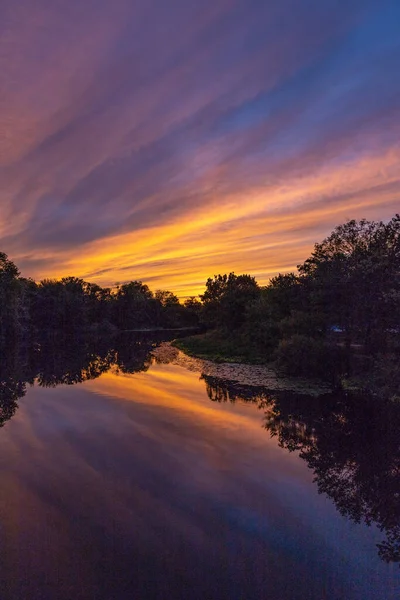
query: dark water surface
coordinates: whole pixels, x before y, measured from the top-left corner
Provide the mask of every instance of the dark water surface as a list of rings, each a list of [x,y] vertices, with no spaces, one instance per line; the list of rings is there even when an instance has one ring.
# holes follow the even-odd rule
[[[84,359],[74,354],[70,362],[55,354],[34,368],[35,386],[29,387],[29,376],[10,367],[2,374],[0,448],[1,479],[0,494],[0,600],[237,599],[311,600],[396,599],[400,598],[400,570],[395,561],[399,546],[399,440],[394,432],[398,411],[389,414],[370,402],[326,397],[318,399],[282,394],[278,396],[206,377],[177,365],[152,363],[143,347],[137,355],[86,355]],[[380,552],[376,545],[387,540]]]

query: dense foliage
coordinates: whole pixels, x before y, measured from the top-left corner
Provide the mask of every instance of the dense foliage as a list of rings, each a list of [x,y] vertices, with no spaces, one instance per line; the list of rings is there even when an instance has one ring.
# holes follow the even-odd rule
[[[69,334],[96,333],[109,333],[114,331],[153,328],[184,328],[198,325],[198,312],[195,300],[190,299],[182,305],[172,292],[159,290],[153,295],[148,286],[137,280],[120,286],[114,291],[109,288],[104,288],[76,277],[65,277],[60,280],[46,279],[38,283],[21,277],[17,268],[5,254],[0,254],[0,344],[8,346],[16,341],[30,343],[45,333],[54,332],[61,332]]]
[[[398,397],[400,379],[398,363],[400,347],[400,216],[396,215],[388,222],[351,221],[337,227],[322,243],[316,244],[311,257],[298,267],[298,272],[280,275],[272,279],[267,287],[259,287],[254,279],[247,275],[218,275],[206,282],[206,292],[202,295],[203,307],[201,316],[206,325],[214,329],[202,336],[183,342],[192,352],[217,358],[227,358],[260,362],[274,362],[277,367],[293,375],[316,375],[337,383],[345,377],[361,379],[353,383],[382,391],[389,397]]]

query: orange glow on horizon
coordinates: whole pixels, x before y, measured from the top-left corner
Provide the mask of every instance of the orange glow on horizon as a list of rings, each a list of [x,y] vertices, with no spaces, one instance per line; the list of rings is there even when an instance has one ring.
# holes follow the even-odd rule
[[[239,194],[217,199],[213,197],[202,207],[186,212],[171,222],[156,226],[100,239],[64,253],[42,252],[38,258],[52,257],[57,261],[57,267],[36,273],[42,278],[75,275],[104,286],[113,286],[118,282],[140,279],[152,289],[168,289],[183,297],[202,293],[207,278],[213,274],[234,271],[238,273],[245,272],[254,275],[260,284],[266,284],[270,278],[280,272],[294,271],[297,265],[308,257],[314,244],[330,232],[333,227],[349,218],[378,218],[383,211],[394,214],[396,194],[390,186],[398,183],[397,167],[400,167],[400,150],[391,149],[383,155],[371,156],[350,164],[322,170],[308,177],[294,178],[279,186],[251,189],[244,200]]]

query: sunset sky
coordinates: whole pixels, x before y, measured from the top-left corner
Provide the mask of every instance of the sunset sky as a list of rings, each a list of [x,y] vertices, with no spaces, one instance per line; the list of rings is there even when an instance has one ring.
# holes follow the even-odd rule
[[[139,278],[153,289],[170,289],[182,297],[201,292],[207,276],[231,271],[251,273],[263,284],[273,275],[295,269],[334,226],[350,218],[388,219],[400,210],[400,1],[394,0],[0,0],[0,251],[6,252],[26,276],[37,279],[75,275],[107,286]]]

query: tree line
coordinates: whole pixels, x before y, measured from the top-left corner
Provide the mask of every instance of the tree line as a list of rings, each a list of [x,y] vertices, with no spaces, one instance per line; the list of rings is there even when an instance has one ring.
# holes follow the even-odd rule
[[[23,339],[32,341],[45,332],[60,332],[77,335],[84,332],[107,333],[115,331],[151,328],[176,328],[196,326],[199,322],[198,315],[199,302],[194,298],[189,298],[182,305],[176,295],[169,291],[157,290],[154,294],[148,286],[140,281],[133,281],[117,286],[115,290],[85,281],[77,277],[65,277],[61,279],[45,279],[39,282],[21,277],[18,268],[4,253],[0,253],[0,344],[8,344],[13,340]]]
[[[219,274],[207,280],[204,293],[181,302],[172,292],[159,290],[154,293],[142,281],[132,281],[111,289],[73,277],[35,281],[21,277],[18,268],[5,254],[0,253],[0,346],[8,346],[13,339],[29,343],[45,332],[65,332],[77,335],[83,332],[108,333],[115,331],[145,328],[180,328],[202,326],[207,332],[183,342],[185,348],[206,356],[274,363],[278,368],[295,375],[314,375],[335,380],[339,377],[368,373],[369,385],[397,396],[400,385],[400,371],[398,367],[400,320],[400,215],[395,215],[389,222],[350,221],[335,228],[325,240],[316,244],[310,257],[292,273],[278,275],[266,286],[260,286],[252,275]]]
[[[254,277],[247,275],[217,275],[207,280],[205,292],[202,296],[201,319],[212,331],[182,343],[195,353],[266,363],[272,361],[277,367],[290,374],[304,376],[314,375],[337,382],[343,378],[360,375],[365,383],[367,374],[369,387],[400,398],[400,370],[399,366],[400,340],[400,215],[395,215],[388,223],[352,220],[335,228],[327,238],[316,244],[310,257],[298,267],[296,273],[281,274],[273,278],[267,286],[259,286]]]

